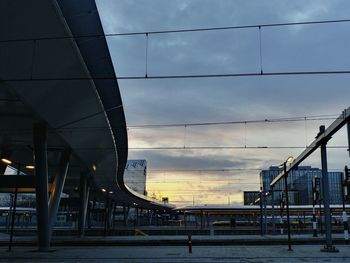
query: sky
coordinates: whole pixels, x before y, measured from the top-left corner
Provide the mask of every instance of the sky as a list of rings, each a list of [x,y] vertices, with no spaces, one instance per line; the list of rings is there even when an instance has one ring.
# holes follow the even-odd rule
[[[349,104],[349,90],[350,75],[298,75],[207,78],[118,80],[122,96],[128,129],[129,147],[129,159],[146,159],[148,167],[147,180],[147,193],[158,198],[168,197],[169,201],[177,205],[230,204],[242,204],[244,190],[259,190],[259,171],[281,163],[290,155],[296,157],[302,152],[303,148],[293,149],[175,149],[171,150],[133,149],[138,148],[216,146],[249,146],[253,147],[268,146],[295,146],[304,147],[312,142],[321,125],[329,125]],[[262,27],[260,34],[258,28],[252,28],[180,33],[174,33],[107,37],[109,47],[117,77],[178,75],[248,73],[264,72],[350,70],[350,30],[349,23],[332,24]],[[96,0],[104,29],[106,34],[217,27],[328,20],[349,19],[350,1],[302,0],[298,1],[284,0],[214,0],[117,0]],[[346,149],[329,148],[328,152],[329,170],[341,170],[350,161]],[[155,124],[225,122],[242,121],[243,123],[227,125],[166,127],[160,128],[136,128],[131,126]],[[295,122],[281,122],[245,123],[244,121],[314,116],[329,115],[330,120],[306,120]],[[329,146],[347,146],[346,130],[342,129],[329,141]],[[302,164],[320,168],[320,152],[316,152]]]

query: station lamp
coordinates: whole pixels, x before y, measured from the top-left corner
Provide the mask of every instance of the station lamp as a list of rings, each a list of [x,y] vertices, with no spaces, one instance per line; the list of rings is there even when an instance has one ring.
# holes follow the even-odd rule
[[[12,164],[12,161],[8,159],[4,158],[2,158],[1,161],[6,164]]]

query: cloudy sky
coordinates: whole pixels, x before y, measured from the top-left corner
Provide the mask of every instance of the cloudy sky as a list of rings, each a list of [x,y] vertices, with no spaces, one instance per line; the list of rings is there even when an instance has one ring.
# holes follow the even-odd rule
[[[177,205],[242,203],[243,190],[259,190],[259,170],[281,163],[290,155],[298,156],[304,149],[207,149],[143,150],[131,148],[230,146],[277,146],[295,146],[304,147],[311,143],[318,131],[319,124],[329,125],[333,120],[310,120],[294,122],[274,122],[203,126],[187,126],[159,128],[135,128],[134,125],[243,121],[328,115],[331,119],[349,106],[349,91],[350,75],[330,75],[266,76],[247,77],[119,80],[129,132],[129,159],[146,159],[148,163],[148,194],[168,198]],[[116,72],[118,77],[180,75],[207,74],[256,73],[262,68],[264,72],[350,70],[350,23],[270,27],[261,27],[261,60],[258,28],[162,34],[137,35],[108,37],[108,42]],[[96,0],[106,34],[185,29],[341,19],[349,19],[350,1],[302,0],[298,1],[282,0],[214,0]],[[328,149],[329,169],[341,170],[349,159],[346,149]],[[328,145],[347,146],[346,132],[343,128]],[[320,167],[320,155],[318,151],[303,164]]]

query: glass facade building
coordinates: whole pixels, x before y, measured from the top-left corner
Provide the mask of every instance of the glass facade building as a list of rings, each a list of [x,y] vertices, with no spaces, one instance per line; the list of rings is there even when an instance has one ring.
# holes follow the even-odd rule
[[[147,163],[146,160],[128,160],[125,169],[124,176],[124,180],[125,184],[133,190],[141,194],[146,195],[147,195],[146,188]]]
[[[291,205],[311,205],[313,200],[312,199],[312,182],[315,177],[318,177],[322,179],[322,170],[318,168],[313,168],[310,166],[299,166],[297,170],[290,172],[287,179],[289,191],[289,201]],[[329,180],[330,202],[332,204],[342,204],[341,189],[341,184],[342,172],[328,172]],[[277,177],[277,175],[281,173],[283,169],[275,166],[271,166],[268,170],[262,170],[260,173],[260,178],[261,186],[263,191],[270,191],[270,184],[273,179]],[[280,194],[284,188],[284,180],[280,180],[274,187],[275,195],[275,203],[279,203],[280,198]],[[322,186],[321,188],[321,199],[322,197]],[[271,204],[271,200],[268,200],[268,203]]]

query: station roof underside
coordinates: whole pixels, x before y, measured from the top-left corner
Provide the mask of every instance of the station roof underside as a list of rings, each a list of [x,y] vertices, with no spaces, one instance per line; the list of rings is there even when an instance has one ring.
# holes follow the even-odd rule
[[[103,30],[96,5],[94,0],[40,0],[34,1],[6,0],[0,3],[0,73],[0,138],[1,156],[9,158],[23,170],[25,165],[33,164],[33,123],[44,122],[49,126],[48,139],[49,176],[55,175],[63,149],[70,148],[73,154],[66,181],[64,192],[74,196],[79,185],[79,177],[82,172],[89,172],[98,192],[103,188],[109,196],[119,202],[151,209],[172,209],[172,205],[165,205],[138,194],[125,186],[123,177],[128,153],[127,132],[123,106],[116,77],[105,37],[95,37],[103,35]]]

